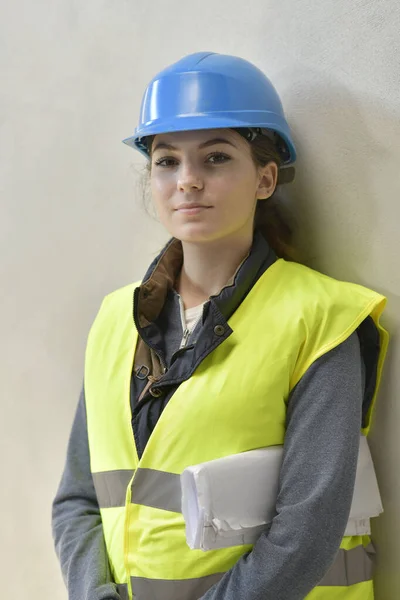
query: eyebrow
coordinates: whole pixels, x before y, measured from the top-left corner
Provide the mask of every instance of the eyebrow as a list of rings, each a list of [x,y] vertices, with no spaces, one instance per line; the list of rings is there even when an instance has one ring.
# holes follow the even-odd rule
[[[212,139],[207,141],[203,143],[198,146],[198,150],[215,144],[220,143],[228,144],[236,148],[236,147],[233,143],[228,140],[224,138],[214,138]],[[169,144],[162,142],[160,142],[154,147],[153,152],[154,152],[159,149],[165,149],[174,151],[179,149]]]

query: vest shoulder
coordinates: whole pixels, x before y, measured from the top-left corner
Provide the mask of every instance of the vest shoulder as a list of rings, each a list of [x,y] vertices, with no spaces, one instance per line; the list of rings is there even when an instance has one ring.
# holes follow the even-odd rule
[[[128,284],[109,293],[105,296],[103,300],[103,304],[119,304],[128,298],[133,298],[133,295],[135,288],[140,287],[141,281]]]
[[[355,293],[362,296],[382,296],[379,293],[365,286],[352,282],[341,280],[325,274],[317,270],[302,264],[287,261],[280,259],[280,273],[277,274],[279,278],[282,273],[285,280],[291,288],[300,286],[311,294],[315,294],[317,290],[324,291],[329,294],[335,291],[339,294],[344,292]]]
[[[105,296],[91,326],[88,339],[90,343],[99,333],[101,337],[106,332],[112,331],[117,323],[128,322],[133,322],[132,316],[134,291],[136,287],[140,286],[140,281],[138,282],[129,284],[113,291]]]
[[[131,314],[133,303],[134,290],[142,283],[140,282],[131,283],[115,290],[106,295],[103,299],[95,319],[95,324],[104,321],[111,321],[111,322],[125,314]]]

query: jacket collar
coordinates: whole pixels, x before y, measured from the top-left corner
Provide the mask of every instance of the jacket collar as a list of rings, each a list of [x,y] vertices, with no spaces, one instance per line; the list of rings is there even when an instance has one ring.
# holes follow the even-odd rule
[[[150,266],[145,275],[137,295],[137,306],[135,312],[138,318],[138,324],[140,328],[144,328],[157,319],[164,305],[168,291],[172,290],[183,263],[183,254],[182,243],[174,237],[166,245]],[[231,279],[220,291],[217,295],[212,296],[210,300],[214,301],[226,321],[241,303],[260,276],[277,259],[276,255],[260,232],[256,231],[254,235],[252,246],[248,255],[240,265]]]

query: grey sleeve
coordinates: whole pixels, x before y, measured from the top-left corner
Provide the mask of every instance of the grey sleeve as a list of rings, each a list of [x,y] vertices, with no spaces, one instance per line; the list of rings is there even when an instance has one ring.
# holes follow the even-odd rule
[[[112,579],[104,539],[101,517],[90,468],[90,464],[84,391],[82,389],[69,440],[65,467],[57,493],[53,502],[52,519],[52,530],[57,555],[59,559],[64,580],[67,587],[69,600],[121,600]]]
[[[364,370],[357,333],[354,333],[344,342],[320,358],[311,366],[291,393],[288,404],[286,433],[276,509],[277,513],[269,529],[259,539],[251,552],[244,555],[224,577],[203,596],[201,600],[302,600],[321,580],[334,560],[346,527],[354,488],[359,443],[364,385]]]

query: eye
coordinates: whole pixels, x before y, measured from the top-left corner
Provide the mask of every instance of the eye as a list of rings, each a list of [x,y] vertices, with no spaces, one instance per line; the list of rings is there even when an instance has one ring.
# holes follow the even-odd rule
[[[225,162],[231,158],[227,155],[220,152],[215,152],[208,156],[208,159],[217,159],[213,161],[211,161],[211,164],[216,164]]]
[[[155,161],[155,166],[168,167],[174,165],[169,164],[165,164],[165,161],[175,161],[177,160],[172,157],[165,157]]]
[[[217,164],[221,164],[230,160],[229,156],[223,153],[219,152],[215,152],[207,156],[207,161],[214,165]],[[155,161],[153,165],[158,166],[165,168],[176,166],[177,160],[173,157],[164,157]]]

